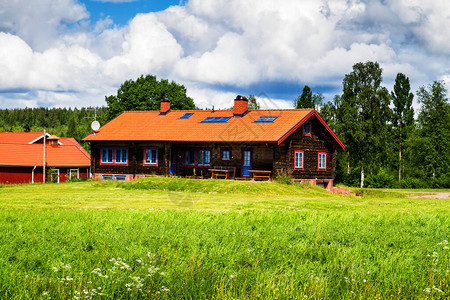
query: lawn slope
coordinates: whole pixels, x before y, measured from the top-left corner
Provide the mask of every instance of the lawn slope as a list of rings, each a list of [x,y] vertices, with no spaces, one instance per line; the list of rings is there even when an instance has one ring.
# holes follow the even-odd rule
[[[369,299],[446,299],[450,297],[449,287],[450,257],[448,235],[450,228],[449,205],[445,199],[409,199],[405,193],[371,191],[363,197],[333,195],[316,188],[265,182],[246,182],[175,179],[153,177],[123,184],[95,182],[37,185],[3,186],[0,190],[0,262],[0,298],[11,299],[178,299],[276,299]]]

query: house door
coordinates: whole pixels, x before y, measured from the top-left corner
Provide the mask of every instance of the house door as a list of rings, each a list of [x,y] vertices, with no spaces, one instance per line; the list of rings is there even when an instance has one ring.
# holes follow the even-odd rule
[[[249,177],[251,176],[250,172],[252,163],[251,164],[252,158],[252,151],[250,150],[243,150],[242,155],[242,176],[245,177]]]
[[[177,156],[178,152],[177,148],[173,148],[171,152],[171,158],[170,171],[170,175],[176,175],[177,165]]]

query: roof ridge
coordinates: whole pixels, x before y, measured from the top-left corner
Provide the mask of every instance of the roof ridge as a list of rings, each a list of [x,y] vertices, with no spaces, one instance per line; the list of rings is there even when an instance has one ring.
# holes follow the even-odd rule
[[[249,112],[256,111],[308,111],[315,110],[312,108],[302,108],[298,109],[294,108],[280,108],[276,109],[248,109]],[[210,110],[212,109],[205,110],[199,109],[197,110],[171,110],[171,112],[220,112],[224,111],[228,112],[229,111],[233,111],[233,109],[218,109]],[[158,113],[161,111],[157,110],[139,110],[135,111],[124,111],[124,113],[146,113],[153,112]]]

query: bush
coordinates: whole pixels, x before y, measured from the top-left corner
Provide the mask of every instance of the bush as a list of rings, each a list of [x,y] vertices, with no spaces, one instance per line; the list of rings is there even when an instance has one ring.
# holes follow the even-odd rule
[[[435,179],[433,183],[433,187],[438,188],[450,188],[450,177],[446,175],[444,175],[440,177]]]
[[[288,176],[284,175],[279,175],[276,177],[276,181],[279,183],[283,184],[292,185],[294,182],[292,178]]]
[[[390,188],[394,186],[395,182],[395,177],[387,173],[384,169],[380,169],[380,171],[375,175],[368,175],[365,181],[365,185],[368,187],[373,188]]]
[[[345,185],[346,186],[359,187],[360,185],[360,169],[358,168],[352,168],[351,167],[350,174],[339,172],[336,173],[336,183],[341,183]]]
[[[407,177],[409,178],[403,179],[396,184],[396,187],[399,188],[429,188],[430,186],[427,181],[424,180],[419,178]]]

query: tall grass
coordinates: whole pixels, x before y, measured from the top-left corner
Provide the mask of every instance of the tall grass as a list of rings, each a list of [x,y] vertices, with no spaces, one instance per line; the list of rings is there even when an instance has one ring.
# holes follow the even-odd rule
[[[446,202],[429,202],[439,207],[425,211],[417,204],[424,199],[335,197],[309,188],[299,190],[298,194],[280,196],[275,207],[271,201],[275,194],[266,183],[246,183],[266,190],[267,196],[260,196],[270,204],[257,204],[258,209],[229,209],[222,200],[241,196],[241,192],[209,194],[211,190],[202,192],[204,198],[213,198],[206,208],[197,209],[195,205],[181,209],[162,209],[154,206],[163,200],[153,201],[150,208],[142,203],[170,192],[180,196],[192,191],[165,191],[117,188],[113,183],[74,183],[63,185],[5,186],[0,193],[0,298],[11,299],[215,299],[325,299],[426,299],[445,299],[450,297],[449,285],[450,257],[448,238],[450,219]],[[126,208],[122,202],[141,197],[141,192],[150,194],[149,198],[144,198]],[[317,200],[314,206],[296,206],[293,199],[303,203]],[[250,208],[256,196],[250,192],[247,201]],[[82,192],[87,188],[95,194],[93,198],[85,199],[90,194]],[[340,200],[343,207],[333,209]],[[112,202],[105,210],[104,201]],[[100,201],[95,197],[104,197],[108,200]],[[299,187],[282,185],[287,189]],[[79,204],[94,202],[84,207]],[[61,196],[61,186],[66,190]],[[27,198],[32,193],[36,198]]]

